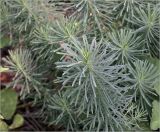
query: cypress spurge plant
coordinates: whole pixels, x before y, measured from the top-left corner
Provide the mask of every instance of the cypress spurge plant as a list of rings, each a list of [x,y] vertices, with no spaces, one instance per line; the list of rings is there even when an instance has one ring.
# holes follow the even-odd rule
[[[103,31],[101,30],[107,26],[104,25],[108,25],[109,26],[110,21],[111,23],[112,18],[110,10],[106,10],[109,8],[108,4],[111,3],[106,1],[100,0],[71,0],[70,5],[69,3],[67,7],[66,8],[67,11],[69,9],[74,11],[71,12],[71,16],[73,16],[77,17],[78,20],[82,20],[85,30],[88,26],[86,25],[93,25],[92,27],[94,28],[94,25],[98,27],[97,28],[101,31]]]
[[[120,82],[127,82],[127,75],[123,74],[125,67],[122,65],[112,65],[116,57],[116,56],[109,51],[107,43],[101,42],[97,43],[95,39],[90,42],[89,43],[86,37],[87,36],[83,36],[82,42],[74,38],[73,39],[70,44],[64,44],[62,47],[64,51],[59,53],[65,55],[63,56],[68,56],[68,61],[56,62],[58,68],[64,70],[62,77],[58,78],[57,82],[62,82],[63,88],[66,89],[65,95],[67,92],[68,98],[65,98],[65,102],[68,101],[67,109],[74,107],[75,111],[72,111],[74,115],[74,119],[68,112],[69,116],[68,118],[74,121],[77,120],[83,116],[88,119],[80,122],[80,124],[83,124],[83,130],[97,130],[95,131],[104,130],[116,130],[120,129],[121,130],[125,127],[130,127],[132,122],[129,121],[131,117],[128,120],[127,113],[125,116],[125,111],[127,111],[129,104],[131,100],[129,96],[125,95],[125,92],[127,92],[128,88],[124,86],[120,86]],[[60,107],[61,109],[54,107],[50,107],[57,110],[65,109],[65,105]],[[70,126],[70,120],[66,125],[71,127],[70,128],[74,130],[74,126]],[[61,100],[60,102],[55,103],[61,105]]]
[[[10,88],[16,90],[18,86],[17,94],[19,97],[19,101],[18,105],[26,102],[33,105],[28,107],[32,113],[32,117],[36,116],[36,121],[42,123],[47,127],[42,130],[85,131],[115,131],[144,130],[148,131],[151,129],[156,130],[160,128],[157,122],[159,119],[154,115],[159,112],[157,105],[159,102],[159,91],[158,82],[160,75],[158,66],[160,46],[159,40],[160,30],[160,0],[64,0],[0,0],[1,14],[0,20],[1,28],[1,33],[0,37],[2,41],[8,38],[7,44],[3,43],[1,47],[3,52],[2,67],[8,70],[4,72],[12,73],[13,77],[10,82],[2,84],[4,89]],[[18,110],[27,117],[25,112],[17,107]],[[9,44],[9,48],[4,46]]]
[[[146,12],[145,10],[140,9],[137,11],[138,17],[135,17],[131,18],[131,23],[133,23],[136,27],[137,25],[137,28],[135,32],[139,32],[137,33],[142,34],[145,36],[143,37],[146,42],[146,46],[152,54],[157,55],[155,56],[159,56],[159,49],[160,45],[159,41],[160,33],[160,22],[159,24],[160,18],[160,12],[158,8],[158,6],[156,6],[152,7],[149,3],[146,8],[147,8]],[[142,33],[145,32],[145,34]]]
[[[142,54],[144,51],[140,48],[144,46],[144,42],[141,37],[142,36],[136,36],[131,29],[122,29],[118,31],[114,31],[108,34],[108,38],[110,42],[110,43],[109,47],[110,46],[113,52],[118,58],[117,62],[124,64],[129,62],[130,60],[130,62],[136,60],[137,57],[142,55]]]
[[[13,51],[10,51],[9,53],[10,55],[11,56],[4,59],[5,63],[9,66],[5,66],[8,67],[14,74],[15,72],[14,79],[13,77],[14,81],[10,84],[14,89],[17,85],[17,84],[21,85],[20,93],[21,97],[24,97],[32,91],[33,91],[33,89],[37,91],[38,94],[40,94],[38,88],[42,84],[39,81],[41,78],[42,77],[40,73],[37,72],[37,69],[38,67],[31,56],[31,54],[28,50],[19,48],[21,49],[17,49]]]
[[[152,64],[151,64],[147,61],[141,61],[137,60],[139,61],[134,62],[133,66],[130,66],[130,71],[133,76],[133,81],[134,85],[133,86],[134,92],[133,96],[136,96],[133,98],[138,101],[138,105],[144,109],[146,109],[148,105],[151,106],[151,101],[153,101],[152,96],[153,95],[155,95],[155,91],[154,87],[157,81],[158,81],[157,79],[159,75],[157,72],[158,71],[157,67],[156,67]],[[137,98],[138,96],[138,100]]]

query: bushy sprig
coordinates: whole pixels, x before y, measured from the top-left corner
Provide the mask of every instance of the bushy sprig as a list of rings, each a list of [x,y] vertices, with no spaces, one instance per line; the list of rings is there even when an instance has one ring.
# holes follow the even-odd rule
[[[157,79],[159,75],[157,67],[156,67],[152,64],[147,61],[143,61],[137,60],[139,61],[134,62],[132,67],[130,64],[129,69],[130,74],[131,72],[132,78],[131,76],[133,83],[133,88],[132,86],[133,92],[133,96],[135,100],[141,108],[145,109],[147,105],[148,106],[151,106],[152,96],[155,95],[156,95],[155,92],[154,86],[156,83]]]
[[[102,0],[72,0],[70,4],[71,6],[66,9],[72,9],[75,11],[70,15],[72,16],[76,16],[78,20],[82,20],[83,22],[84,28],[85,26],[86,30],[89,25],[92,27],[92,25],[96,25],[99,30],[101,31],[107,26],[105,25],[109,26],[110,21],[111,23],[112,18],[111,14],[111,10],[107,9],[110,7],[106,5],[110,4],[106,1]]]
[[[33,59],[31,54],[28,50],[24,49],[17,49],[13,51],[9,51],[10,57],[4,58],[4,60],[7,64],[7,66],[10,70],[11,72],[15,73],[15,75],[13,79],[14,80],[10,85],[14,88],[16,88],[18,84],[20,87],[20,94],[23,99],[27,94],[28,94],[35,90],[38,94],[40,94],[38,89],[41,87],[40,77],[41,78],[43,77],[42,74],[37,72],[37,69],[38,67]]]
[[[137,36],[137,35],[133,33],[133,30],[127,29],[120,29],[118,32],[117,30],[109,33],[108,36],[110,43],[110,45],[109,45],[111,49],[117,58],[116,62],[119,63],[123,64],[134,61],[140,56],[142,56],[144,51],[145,51],[144,46],[144,40],[142,40],[141,36]],[[142,49],[143,47],[143,51]]]
[[[152,53],[157,56],[159,56],[159,51],[160,53],[159,49],[160,45],[159,43],[160,31],[160,22],[159,24],[160,18],[160,11],[157,6],[152,7],[149,3],[146,10],[138,9],[137,12],[137,16],[133,16],[132,20],[131,18],[131,23],[133,23],[137,28],[135,32],[136,32],[142,35],[146,42],[146,46],[149,50],[151,54]]]
[[[123,129],[124,126],[129,127],[130,125],[127,119],[124,114],[128,104],[131,100],[131,98],[125,94],[127,92],[128,88],[120,84],[123,82],[128,81],[127,75],[123,73],[124,65],[112,65],[116,57],[109,52],[107,43],[98,42],[98,44],[94,38],[90,44],[85,35],[81,42],[75,38],[71,38],[73,39],[70,44],[63,44],[62,52],[57,52],[63,55],[63,61],[56,63],[58,69],[63,71],[62,77],[57,78],[57,82],[61,82],[63,86],[67,91],[68,99],[71,105],[76,107],[76,114],[78,119],[85,118],[79,123],[83,125],[83,130],[114,130]]]

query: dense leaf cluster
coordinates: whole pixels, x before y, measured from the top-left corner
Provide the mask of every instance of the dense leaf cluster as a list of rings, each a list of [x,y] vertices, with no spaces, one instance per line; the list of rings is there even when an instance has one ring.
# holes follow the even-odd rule
[[[14,87],[21,84],[20,94],[21,100],[34,100],[34,107],[41,108],[36,114],[46,123],[53,125],[58,125],[66,130],[105,131],[114,131],[139,130],[142,123],[147,120],[150,121],[151,117],[151,113],[152,101],[159,98],[155,87],[158,83],[160,75],[158,66],[154,61],[159,62],[160,44],[160,0],[66,0],[1,0],[0,5],[1,16],[0,17],[1,33],[0,37],[2,38],[6,36],[10,38],[10,45],[14,48],[9,53],[8,57],[3,59],[9,69],[15,73],[14,81],[7,86]]]

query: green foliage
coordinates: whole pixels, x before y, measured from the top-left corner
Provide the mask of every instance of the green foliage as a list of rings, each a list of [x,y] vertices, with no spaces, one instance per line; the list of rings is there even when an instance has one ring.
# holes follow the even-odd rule
[[[36,37],[35,38],[32,42],[31,47],[32,45],[33,50],[38,57],[39,58],[44,60],[44,58],[47,62],[50,61],[54,61],[56,60],[55,49],[59,47],[62,43],[67,42],[73,37],[79,35],[81,31],[81,26],[79,22],[76,21],[78,20],[72,19],[71,20],[64,18],[59,19],[61,20],[55,20],[54,22],[50,23],[47,25],[42,25],[42,27],[37,27],[37,28],[34,33]],[[46,51],[47,49],[47,53]]]
[[[159,43],[160,29],[160,22],[159,24],[160,18],[160,12],[158,8],[158,6],[151,7],[150,3],[149,5],[148,3],[147,9],[146,11],[141,9],[140,8],[137,12],[138,17],[134,17],[131,19],[131,23],[133,23],[136,27],[137,25],[137,30],[134,32],[138,32],[139,34],[143,34],[146,41],[146,45],[148,49],[156,55],[157,55],[159,54],[156,54],[160,52],[159,49],[160,45]]]
[[[157,71],[158,69],[152,64],[147,61],[139,61],[139,60],[135,62],[134,61],[133,66],[129,66],[129,69],[133,79],[132,81],[133,85],[132,89],[134,89],[134,91],[133,95],[136,101],[137,100],[139,104],[139,106],[140,106],[145,109],[145,105],[147,104],[147,105],[151,106],[151,104],[150,102],[152,98],[151,99],[151,95],[155,95],[155,91],[154,86],[156,84],[156,80],[158,76]],[[138,96],[138,100],[137,98]]]
[[[56,108],[56,110],[61,110],[62,116],[56,118],[63,121],[65,117],[65,113],[69,116],[70,121],[66,123],[68,127],[68,124],[72,130],[76,129],[69,124],[73,125],[75,121],[74,117],[77,115],[76,119],[84,117],[87,119],[79,122],[83,125],[83,130],[110,130],[123,129],[124,126],[128,128],[133,121],[130,121],[131,117],[128,119],[124,114],[127,106],[130,101],[129,97],[121,92],[123,91],[127,92],[127,87],[118,85],[122,82],[127,82],[126,76],[123,72],[125,68],[123,65],[116,65],[112,66],[115,59],[115,55],[112,55],[109,51],[107,44],[100,42],[98,44],[94,38],[92,42],[89,42],[86,37],[86,36],[83,36],[83,41],[80,41],[74,38],[70,44],[64,44],[62,47],[62,52],[58,52],[58,53],[68,57],[68,59],[61,62],[56,62],[58,68],[64,71],[61,78],[60,76],[57,81],[62,83],[63,87],[66,88],[65,97],[57,101],[51,108]],[[65,104],[62,105],[60,100],[64,100]],[[138,112],[140,118],[143,112],[142,113]],[[57,97],[56,97],[51,101],[54,102]],[[117,110],[120,108],[124,109],[121,111]],[[65,109],[67,113],[62,110]],[[71,113],[74,111],[73,116]],[[70,110],[74,108],[76,110]],[[114,124],[118,124],[115,127]]]
[[[143,0],[139,1],[140,0],[133,0],[135,1],[131,0],[120,0],[122,1],[117,0],[113,0],[112,6],[113,10],[114,11],[117,18],[127,19],[133,17],[135,15],[135,11],[139,8],[144,8],[144,2]]]
[[[38,66],[37,66],[35,61],[33,59],[31,54],[29,50],[23,49],[17,49],[14,51],[10,51],[10,57],[8,57],[5,59],[3,60],[9,65],[7,66],[10,70],[11,71],[15,73],[14,82],[11,83],[11,87],[12,85],[14,89],[18,83],[19,84],[22,86],[21,89],[20,95],[21,95],[23,99],[26,95],[27,94],[34,90],[39,93],[39,92],[38,88],[41,87],[41,83],[39,82],[41,73],[38,73],[37,70]]]
[[[11,23],[13,23],[15,27],[15,29],[16,29],[21,32],[24,31],[28,30],[32,24],[34,25],[33,21],[36,19],[35,12],[33,14],[33,9],[37,7],[37,2],[34,2],[33,4],[32,0],[6,0],[5,2],[7,8],[8,6],[8,10],[11,14],[9,15],[12,15],[7,17],[10,17]]]
[[[76,110],[70,103],[67,99],[67,94],[62,94],[64,95],[58,94],[60,95],[56,95],[51,98],[49,105],[47,108],[52,110],[55,113],[54,116],[53,116],[55,120],[54,121],[52,117],[52,120],[50,121],[51,125],[53,123],[58,124],[62,124],[66,126],[67,130],[72,129],[73,131],[76,126],[76,116],[74,112]]]
[[[74,36],[77,36],[80,31],[80,23],[75,20],[74,18],[70,20],[65,18],[62,16],[63,17],[59,20],[55,20],[54,22],[50,23],[47,24],[49,25],[42,25],[42,27],[37,27],[36,31],[35,29],[36,40],[39,41],[36,43],[43,43],[45,42],[49,44],[59,44],[60,42],[64,42],[69,40],[70,39]]]
[[[106,5],[108,5],[107,1],[101,0],[72,0],[71,3],[71,9],[75,9],[72,15],[72,16],[76,16],[78,20],[79,19],[83,20],[83,23],[84,27],[87,27],[87,23],[88,25],[89,23],[97,26],[100,31],[102,31],[103,27],[106,27],[104,26],[106,23],[109,27],[109,23],[108,25],[107,23],[111,22],[111,18],[112,19],[110,10],[108,10],[108,6]]]
[[[138,37],[134,34],[132,30],[120,29],[122,30],[118,31],[117,30],[112,32],[108,34],[109,40],[111,44],[108,46],[110,46],[112,50],[115,55],[116,56],[118,57],[116,61],[117,62],[121,63],[122,64],[128,63],[129,61],[131,62],[136,60],[138,56],[143,55],[141,54],[145,51],[141,50],[141,46],[142,48],[144,44],[144,42],[141,37],[142,36],[138,36]]]
[[[160,128],[160,117],[159,113],[160,109],[160,103],[159,102],[155,100],[154,102],[153,100],[152,106],[153,104],[152,112],[152,116],[150,126],[152,130],[158,130],[156,129]]]
[[[0,113],[3,117],[5,119],[11,119],[16,109],[17,101],[18,97],[16,93],[16,92],[11,89],[3,89],[5,90],[1,90],[0,93],[0,99],[1,97],[0,102]]]
[[[64,0],[4,0],[0,2],[0,25],[1,37],[4,36],[10,37],[8,43],[13,47],[8,56],[3,59],[3,67],[7,68],[14,76],[11,83],[6,84],[10,87],[16,88],[20,85],[20,91],[19,95],[21,101],[33,101],[37,116],[39,120],[43,120],[47,126],[57,125],[65,130],[72,131],[115,131],[138,130],[142,130],[146,124],[148,124],[150,120],[154,121],[154,115],[150,118],[152,106],[151,102],[159,97],[159,84],[158,80],[160,75],[159,71],[159,59],[160,47],[159,43],[160,25],[160,0]],[[18,124],[22,125],[23,119],[19,116],[15,116],[15,121],[19,117]],[[156,123],[151,123],[152,129],[157,129]],[[155,105],[152,112],[155,113]],[[15,127],[14,122],[12,127]]]
[[[157,81],[154,86],[154,88],[157,94],[160,96],[160,60],[156,58],[149,58],[149,62],[150,62],[156,66],[158,68],[157,71],[158,76],[156,80],[157,80]]]

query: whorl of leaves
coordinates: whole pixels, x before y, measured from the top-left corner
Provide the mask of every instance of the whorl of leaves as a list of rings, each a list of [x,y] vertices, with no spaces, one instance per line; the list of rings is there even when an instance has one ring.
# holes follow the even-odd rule
[[[11,56],[3,59],[7,65],[7,66],[12,73],[15,74],[13,80],[14,80],[10,85],[14,87],[12,88],[16,88],[18,85],[20,89],[20,94],[23,99],[27,94],[28,94],[35,90],[39,95],[39,87],[41,87],[41,83],[39,82],[42,77],[42,74],[37,72],[38,68],[37,70],[38,67],[35,62],[35,61],[32,57],[31,53],[28,50],[24,49],[17,49],[13,51],[10,51],[9,53],[10,55]]]
[[[141,36],[137,36],[137,35],[133,33],[133,30],[127,29],[122,29],[118,31],[117,30],[112,32],[108,34],[109,42],[110,40],[110,45],[109,45],[111,49],[115,55],[116,56],[119,58],[115,61],[120,63],[123,64],[134,61],[139,57],[137,56],[141,56],[144,52],[146,50],[141,50],[144,45],[144,40],[142,40]]]
[[[68,118],[68,122],[64,124],[69,128],[74,130],[76,126],[80,119],[84,116],[86,118],[86,122],[85,120],[80,121],[80,124],[83,124],[83,130],[114,130],[123,129],[124,126],[127,127],[131,126],[129,119],[125,116],[125,112],[132,98],[124,94],[127,92],[127,87],[123,86],[124,85],[120,86],[120,84],[128,81],[126,74],[123,74],[125,67],[122,65],[112,65],[115,59],[115,55],[113,55],[108,51],[108,47],[106,43],[101,42],[97,43],[95,39],[90,43],[87,39],[84,35],[82,41],[72,38],[73,39],[70,44],[64,43],[62,47],[62,51],[58,53],[63,55],[63,61],[59,62],[56,62],[57,68],[63,71],[62,77],[58,77],[57,81],[62,83],[64,89],[66,89],[62,96],[53,97],[52,104],[51,108],[61,113],[57,115],[59,115],[55,120],[56,124]]]
[[[133,85],[132,87],[134,91],[133,94],[134,100],[138,102],[138,105],[144,109],[147,107],[145,106],[151,106],[152,96],[155,95],[155,91],[154,87],[157,82],[157,79],[159,75],[158,70],[159,69],[152,64],[147,61],[142,62],[144,61],[137,60],[137,61],[133,63],[133,66],[129,66],[129,69],[132,76]]]
[[[10,44],[16,46],[4,60],[9,70],[15,74],[14,81],[8,85],[15,87],[21,85],[20,95],[25,100],[27,95],[32,99],[36,98],[35,104],[40,110],[36,113],[44,119],[45,123],[60,125],[65,129],[75,131],[79,130],[94,131],[113,131],[130,130],[144,121],[146,106],[150,108],[153,97],[157,96],[154,89],[157,78],[157,69],[147,61],[145,56],[155,56],[159,59],[160,47],[159,43],[160,27],[160,0],[0,0],[0,13],[1,37],[6,36],[10,38]],[[22,49],[15,49],[20,46],[25,47]],[[147,110],[147,115],[151,112]],[[41,94],[41,98],[37,98]]]

